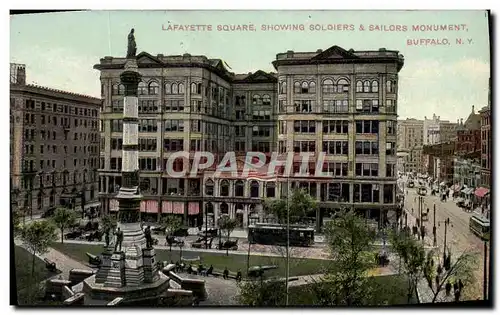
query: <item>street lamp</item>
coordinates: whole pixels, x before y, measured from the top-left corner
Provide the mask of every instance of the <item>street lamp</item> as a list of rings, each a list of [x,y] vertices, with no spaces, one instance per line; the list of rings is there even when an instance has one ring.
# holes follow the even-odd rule
[[[447,220],[437,222],[439,227],[441,223],[444,223],[445,228],[444,231],[444,241],[443,256],[444,261],[446,258],[446,251],[447,233],[447,229],[448,225],[451,225],[452,228],[454,226],[451,223],[449,218],[445,219]]]
[[[437,236],[436,219],[436,205],[434,202],[433,209],[433,214],[434,218],[433,223],[433,246],[436,247],[437,245]]]

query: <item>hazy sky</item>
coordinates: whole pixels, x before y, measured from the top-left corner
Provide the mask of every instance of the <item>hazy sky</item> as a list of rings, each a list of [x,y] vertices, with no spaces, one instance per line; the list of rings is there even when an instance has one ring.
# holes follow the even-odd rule
[[[27,82],[100,97],[99,72],[91,68],[104,56],[125,56],[129,29],[135,27],[138,52],[146,51],[152,54],[203,54],[210,58],[222,58],[235,73],[246,73],[258,70],[275,71],[271,64],[277,53],[288,51],[315,51],[337,45],[346,49],[365,50],[375,50],[382,47],[392,50],[399,50],[405,57],[405,65],[399,76],[400,80],[398,113],[401,118],[431,116],[435,113],[445,119],[467,118],[473,104],[478,109],[487,104],[488,80],[490,73],[489,39],[487,14],[483,11],[93,11],[11,16],[10,31],[10,62],[27,64]],[[465,31],[412,31],[412,25],[447,25],[466,24]],[[212,25],[213,31],[165,31],[169,24],[189,24]],[[271,24],[305,24],[305,31],[262,31],[260,26]],[[321,25],[354,24],[355,31],[309,31],[310,25]],[[252,32],[232,32],[216,31],[217,25],[254,24],[257,30]],[[407,40],[432,39],[442,41],[446,38],[450,45],[407,46]],[[369,31],[370,25],[390,26],[398,25],[407,27],[408,31]],[[456,45],[456,38],[461,38],[464,44]],[[364,31],[359,30],[360,23],[366,27]]]

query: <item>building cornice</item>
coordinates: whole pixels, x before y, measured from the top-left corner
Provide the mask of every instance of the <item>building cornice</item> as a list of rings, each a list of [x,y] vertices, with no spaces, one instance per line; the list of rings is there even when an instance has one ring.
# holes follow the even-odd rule
[[[79,101],[79,102],[91,104],[99,106],[101,105],[101,99],[94,97],[86,95],[70,92],[65,91],[57,89],[35,85],[10,84],[10,93],[22,93],[29,94],[33,96],[41,96],[54,99],[54,98],[66,100],[71,101]]]

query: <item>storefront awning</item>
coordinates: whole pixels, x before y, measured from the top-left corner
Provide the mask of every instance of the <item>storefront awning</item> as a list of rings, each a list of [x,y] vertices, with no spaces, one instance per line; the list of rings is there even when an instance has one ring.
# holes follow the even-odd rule
[[[475,190],[475,195],[481,198],[485,196],[489,193],[489,189],[484,187],[480,187]]]
[[[467,195],[472,194],[474,190],[473,188],[466,188],[462,190],[461,193],[463,193]]]

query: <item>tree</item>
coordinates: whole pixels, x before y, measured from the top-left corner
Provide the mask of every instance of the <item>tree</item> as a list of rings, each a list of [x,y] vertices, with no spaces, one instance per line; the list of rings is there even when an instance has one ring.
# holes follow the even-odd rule
[[[308,212],[312,212],[316,210],[317,206],[317,201],[313,198],[303,189],[295,189],[292,194],[288,199],[266,199],[264,202],[264,211],[275,218],[279,224],[287,224],[288,220],[290,224],[302,223],[305,217],[307,217]],[[287,215],[289,210],[289,216]]]
[[[403,272],[408,277],[408,291],[407,293],[408,301],[410,305],[412,297],[417,293],[417,286],[423,275],[425,268],[431,264],[430,256],[426,256],[423,245],[412,236],[405,232],[401,232],[393,231],[390,235],[390,241],[393,250],[400,258],[402,262]]]
[[[436,263],[434,260],[435,253],[430,251],[426,254],[423,245],[407,233],[401,232],[393,232],[391,235],[391,243],[393,249],[401,259],[403,264],[403,270],[408,278],[408,300],[409,304],[412,296],[417,293],[416,289],[419,282],[425,280],[433,295],[432,303],[435,303],[440,294],[444,290],[446,285],[449,280],[453,279],[457,282],[460,278],[465,286],[473,282],[473,267],[476,264],[477,254],[469,252],[463,252],[453,263],[450,251],[447,253],[442,263]]]
[[[64,239],[64,230],[69,227],[73,226],[76,223],[77,219],[75,213],[67,208],[57,208],[52,219],[56,226],[60,229],[61,235],[61,243],[63,243]]]
[[[230,236],[230,235],[238,225],[238,222],[234,219],[229,218],[229,216],[225,215],[223,215],[219,220],[218,224],[222,234],[223,231],[225,233],[227,242],[229,242]],[[226,247],[226,254],[228,257],[228,253],[229,249],[230,248]]]
[[[358,216],[354,212],[343,209],[336,217],[335,220],[328,222],[325,227],[325,237],[330,248],[331,254],[334,264],[323,278],[320,285],[315,286],[316,294],[319,298],[319,303],[323,305],[361,305],[371,297],[371,287],[368,285],[367,272],[374,267],[375,261],[371,251],[372,245],[376,238],[376,233],[374,229],[365,223],[365,220]]]
[[[54,242],[57,238],[56,227],[49,221],[35,221],[22,227],[20,237],[24,244],[26,249],[32,254],[31,276],[28,297],[29,302],[32,303],[34,297],[32,293],[39,286],[34,283],[35,279],[35,270],[36,254],[40,255],[47,252],[52,242]]]
[[[14,236],[18,236],[20,234],[22,226],[21,225],[21,219],[22,215],[21,211],[17,210],[12,210],[12,219]]]
[[[254,306],[285,306],[285,282],[283,281],[268,280],[264,281],[261,279],[255,279],[253,280],[244,281],[239,284],[240,290],[237,299],[241,305]]]
[[[108,231],[108,232],[111,231],[115,230],[117,226],[117,220],[112,216],[108,214],[101,217],[101,224],[105,232]]]
[[[429,287],[433,294],[432,304],[436,302],[440,294],[444,290],[447,282],[453,279],[456,283],[460,279],[466,288],[467,287],[474,282],[474,269],[477,264],[478,254],[473,252],[463,251],[454,262],[452,260],[452,256],[450,252],[448,252],[442,264],[434,264],[431,255],[429,255],[428,263],[425,268],[424,275]]]
[[[182,221],[180,217],[173,215],[169,215],[161,217],[160,224],[161,227],[167,237],[171,237],[173,233],[175,233],[182,225]],[[172,244],[170,241],[170,252],[172,249]]]

